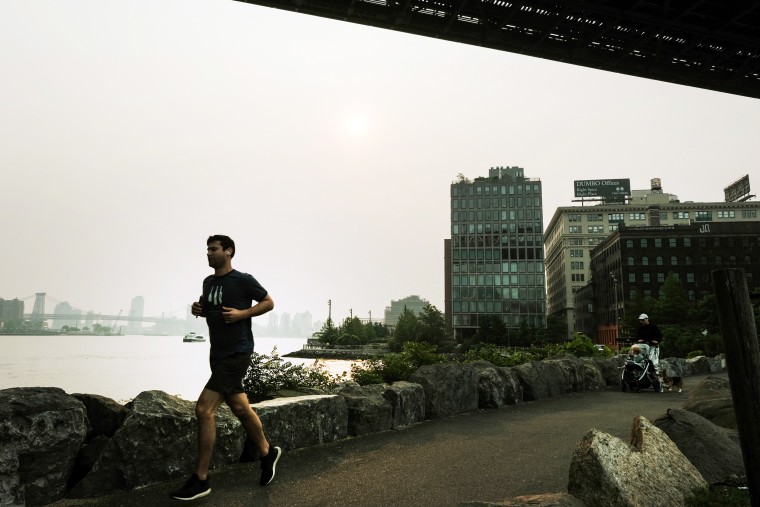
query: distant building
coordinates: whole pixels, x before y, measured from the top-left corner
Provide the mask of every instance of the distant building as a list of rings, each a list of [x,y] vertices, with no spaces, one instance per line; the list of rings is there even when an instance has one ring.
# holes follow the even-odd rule
[[[658,298],[660,288],[670,273],[674,274],[681,282],[688,300],[695,301],[713,291],[711,271],[724,268],[744,268],[749,292],[760,292],[760,229],[757,222],[733,222],[704,222],[679,225],[629,226],[623,224],[591,252],[590,264],[592,301],[592,311],[579,313],[591,319],[576,320],[576,327],[599,342],[612,344],[616,336],[616,323],[623,319],[627,303],[639,296]]]
[[[2,327],[5,322],[18,321],[23,320],[24,306],[24,302],[16,298],[12,300],[7,300],[0,298],[0,327]]]
[[[547,316],[561,319],[565,323],[568,337],[575,331],[582,331],[576,327],[574,294],[590,282],[590,252],[599,245],[611,234],[615,233],[621,225],[632,226],[664,226],[709,223],[757,222],[760,202],[712,202],[708,203],[680,202],[677,196],[663,192],[660,179],[654,177],[650,190],[633,190],[627,202],[565,207],[557,208],[544,234],[546,252],[547,300]]]
[[[399,300],[392,300],[390,306],[386,307],[384,314],[384,324],[390,326],[395,326],[398,322],[399,318],[406,308],[416,314],[419,314],[424,308],[430,304],[427,300],[423,299],[417,295],[412,295]]]
[[[126,329],[126,334],[140,334],[142,331],[142,320],[131,320],[134,319],[142,319],[144,315],[144,298],[141,296],[137,296],[131,299],[131,306],[128,315],[130,319],[127,324]]]
[[[508,328],[517,328],[523,323],[540,327],[545,325],[545,296],[542,199],[542,184],[539,179],[526,177],[521,167],[496,167],[490,169],[487,177],[479,177],[471,181],[463,177],[450,186],[451,220],[451,240],[445,240],[445,300],[446,320],[457,337],[475,334],[484,317],[495,317],[502,320]]]
[[[53,328],[56,329],[60,329],[66,326],[79,328],[82,314],[81,310],[74,308],[67,302],[60,302],[55,307],[54,311]]]

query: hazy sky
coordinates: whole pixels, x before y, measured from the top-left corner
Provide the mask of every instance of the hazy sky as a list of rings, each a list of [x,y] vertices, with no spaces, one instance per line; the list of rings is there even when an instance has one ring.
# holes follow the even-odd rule
[[[81,309],[105,313],[127,312],[132,296],[144,295],[146,314],[184,314],[186,305],[200,294],[202,278],[211,272],[205,259],[205,238],[216,233],[232,235],[238,246],[234,267],[255,275],[276,301],[276,313],[311,311],[315,320],[325,319],[330,298],[334,317],[381,315],[389,301],[417,293],[443,310],[443,239],[449,236],[449,185],[460,172],[471,178],[487,174],[490,167],[518,165],[543,181],[545,224],[558,206],[572,205],[574,179],[630,178],[633,188],[648,188],[650,178],[661,177],[665,191],[690,201],[723,201],[723,187],[747,173],[754,186],[759,184],[760,100],[635,78],[502,52],[223,0],[6,0],[0,3],[0,156],[3,247],[0,252],[0,298],[22,298],[41,291]]]

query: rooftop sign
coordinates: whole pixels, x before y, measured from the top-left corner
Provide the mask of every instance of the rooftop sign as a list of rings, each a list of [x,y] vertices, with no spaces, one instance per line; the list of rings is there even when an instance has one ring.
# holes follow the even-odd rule
[[[629,179],[609,179],[605,180],[574,180],[575,193],[575,197],[601,197],[610,200],[619,200],[631,194]]]
[[[735,202],[741,200],[750,193],[749,175],[745,175],[734,183],[724,188],[725,202]]]

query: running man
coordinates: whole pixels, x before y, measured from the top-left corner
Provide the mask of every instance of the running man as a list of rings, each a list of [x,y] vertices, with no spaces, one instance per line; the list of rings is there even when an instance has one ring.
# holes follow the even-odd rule
[[[248,369],[254,345],[251,323],[251,318],[262,315],[274,309],[273,299],[252,275],[233,270],[231,261],[235,254],[235,245],[233,239],[223,235],[213,235],[207,239],[207,260],[214,273],[204,280],[201,300],[192,304],[192,315],[206,317],[210,339],[210,357],[211,377],[196,402],[195,413],[199,423],[198,444],[198,460],[195,472],[180,489],[171,493],[171,497],[178,500],[192,500],[206,496],[211,492],[209,484],[209,468],[216,437],[215,413],[224,401],[240,421],[249,439],[258,449],[261,460],[260,485],[265,486],[273,480],[276,466],[282,452],[279,447],[270,446],[264,434],[262,422],[251,407],[243,388],[242,381]]]

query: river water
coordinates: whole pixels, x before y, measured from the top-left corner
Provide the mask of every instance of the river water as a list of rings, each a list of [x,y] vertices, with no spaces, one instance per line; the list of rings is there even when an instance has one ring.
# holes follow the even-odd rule
[[[69,393],[85,393],[102,395],[124,403],[146,390],[161,390],[194,402],[197,398],[209,377],[208,355],[209,342],[184,343],[181,336],[0,336],[0,389],[15,387],[58,387]],[[257,353],[269,355],[275,346],[280,356],[301,349],[307,338],[279,338],[255,337],[255,349]],[[321,362],[327,371],[333,374],[349,372],[352,361],[326,360]],[[313,365],[314,359],[283,358],[293,364]]]

